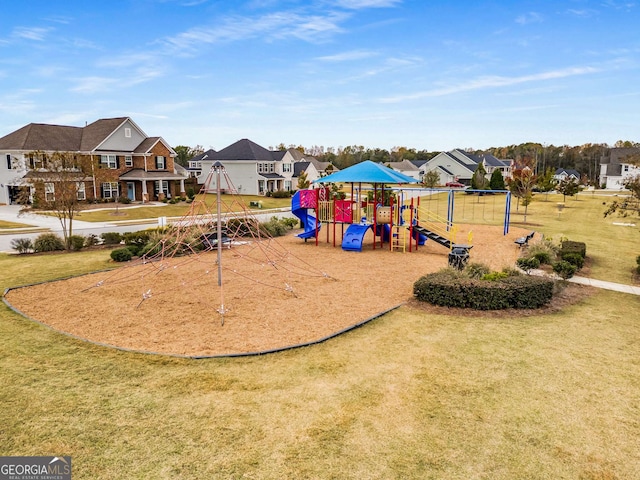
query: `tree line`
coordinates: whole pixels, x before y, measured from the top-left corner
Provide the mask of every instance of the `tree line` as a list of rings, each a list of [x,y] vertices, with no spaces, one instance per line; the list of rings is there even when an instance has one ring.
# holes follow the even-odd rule
[[[602,158],[608,156],[611,148],[640,148],[640,142],[618,140],[613,146],[603,143],[589,143],[577,146],[564,145],[560,146],[545,143],[529,142],[499,147],[492,147],[485,150],[463,149],[467,152],[474,154],[489,153],[499,159],[505,160],[510,159],[515,161],[517,165],[524,164],[532,164],[536,173],[543,174],[550,169],[555,170],[559,168],[572,169],[578,171],[588,183],[597,185],[599,174],[599,165]],[[401,146],[388,149],[378,148],[366,148],[361,145],[350,145],[343,147],[327,147],[315,145],[310,147],[280,144],[274,147],[270,145],[269,150],[283,150],[294,148],[307,155],[311,155],[320,161],[328,162],[340,169],[368,160],[380,163],[398,162],[403,160],[416,161],[427,161],[439,154],[439,151],[422,150]],[[195,147],[178,146],[173,149],[178,153],[177,162],[186,167],[190,158],[204,152],[204,148],[199,145]]]

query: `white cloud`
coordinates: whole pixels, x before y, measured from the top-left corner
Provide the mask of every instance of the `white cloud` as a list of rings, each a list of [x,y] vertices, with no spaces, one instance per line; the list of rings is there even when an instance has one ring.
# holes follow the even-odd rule
[[[30,28],[24,27],[18,27],[13,30],[12,35],[13,37],[18,38],[37,41],[44,41],[46,35],[53,29],[49,28],[35,27]]]
[[[373,57],[377,55],[377,53],[372,51],[362,50],[353,50],[331,55],[317,57],[316,60],[327,62],[341,62],[359,60]]]
[[[542,23],[543,19],[542,15],[536,12],[528,12],[528,13],[521,15],[516,18],[515,22],[522,25],[525,25],[533,23]]]
[[[480,77],[466,82],[407,95],[401,95],[393,97],[388,97],[381,100],[384,103],[397,103],[403,101],[408,101],[431,97],[439,97],[464,92],[492,88],[506,87],[525,83],[564,78],[573,76],[590,74],[598,72],[599,69],[592,67],[570,67],[570,68],[517,77],[489,76]]]

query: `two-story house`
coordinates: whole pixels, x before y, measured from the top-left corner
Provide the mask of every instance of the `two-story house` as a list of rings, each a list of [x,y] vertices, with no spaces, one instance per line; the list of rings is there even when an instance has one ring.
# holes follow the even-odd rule
[[[487,174],[487,180],[495,170],[500,170],[504,179],[511,178],[513,166],[511,160],[501,160],[488,153],[474,154],[459,149],[455,149],[448,152],[442,152],[419,166],[420,178],[422,178],[427,171],[435,170],[439,175],[441,185],[451,182],[459,182],[470,186],[472,176],[481,162]]]
[[[624,184],[627,179],[640,174],[640,148],[611,148],[607,154],[601,158],[600,165],[600,184],[605,188],[619,190],[624,188]]]
[[[186,177],[186,171],[174,164],[175,152],[162,137],[148,137],[130,117],[120,117],[98,120],[83,127],[31,123],[0,139],[0,157],[5,159],[0,168],[0,203],[15,203],[20,189],[39,177],[46,178],[47,159],[61,153],[71,156],[79,162],[83,160],[88,162],[92,168],[84,170],[84,176],[77,179],[79,200],[115,200],[120,197],[126,197],[133,201],[160,200],[167,197],[185,195],[184,181]],[[47,191],[44,195],[55,195],[55,192]]]
[[[218,151],[210,150],[189,160],[189,170],[194,172],[199,184],[205,184],[208,180],[213,188],[209,174],[213,165],[218,162],[224,166],[226,174],[239,194],[254,195],[263,195],[280,190],[291,191],[297,189],[297,178],[301,171],[305,171],[310,182],[320,177],[322,173],[316,168],[317,160],[294,149],[274,151],[265,148],[248,139],[242,139]]]

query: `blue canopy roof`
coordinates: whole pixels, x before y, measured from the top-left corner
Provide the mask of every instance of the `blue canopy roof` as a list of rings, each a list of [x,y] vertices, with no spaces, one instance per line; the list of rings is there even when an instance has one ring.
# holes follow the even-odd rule
[[[367,160],[354,165],[345,169],[313,181],[312,183],[351,183],[394,184],[419,183],[419,181],[413,178],[396,171],[381,164]]]

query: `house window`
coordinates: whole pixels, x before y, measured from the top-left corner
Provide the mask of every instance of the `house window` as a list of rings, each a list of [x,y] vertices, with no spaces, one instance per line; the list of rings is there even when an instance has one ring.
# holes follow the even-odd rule
[[[166,168],[166,164],[165,157],[163,156],[156,156],[156,169],[159,170],[163,170]]]
[[[124,134],[126,138],[131,138],[131,128],[125,128],[124,130]]]
[[[291,181],[287,180],[285,180],[284,184],[286,192],[287,191],[291,191],[292,183]]]
[[[629,165],[623,165],[623,171],[625,172],[629,172]]]
[[[275,171],[275,165],[276,164],[272,163],[270,164],[269,165],[269,172],[272,173]]]
[[[7,165],[7,169],[12,169],[11,155],[9,154],[7,154],[6,157]]]
[[[116,169],[118,168],[117,161],[117,156],[115,155],[101,155],[100,163],[102,168]]]
[[[169,188],[168,181],[166,180],[159,180],[154,182],[154,191],[156,196],[161,193],[164,193],[167,198],[169,198]]]
[[[44,184],[45,194],[45,201],[48,202],[53,202],[55,199],[55,187],[54,183],[50,183],[48,182]]]
[[[125,166],[128,167],[133,167],[133,160],[131,155],[127,155],[126,157],[125,155]]]
[[[106,182],[102,184],[102,188],[103,198],[108,199],[114,199],[118,197],[118,186],[119,188],[118,182]]]
[[[76,188],[77,200],[86,200],[85,182],[77,182],[76,184]]]
[[[291,172],[291,164],[289,163],[284,163],[283,166],[283,172]]]
[[[257,169],[258,173],[262,173],[263,171],[263,165],[262,163],[258,163],[257,165]]]

